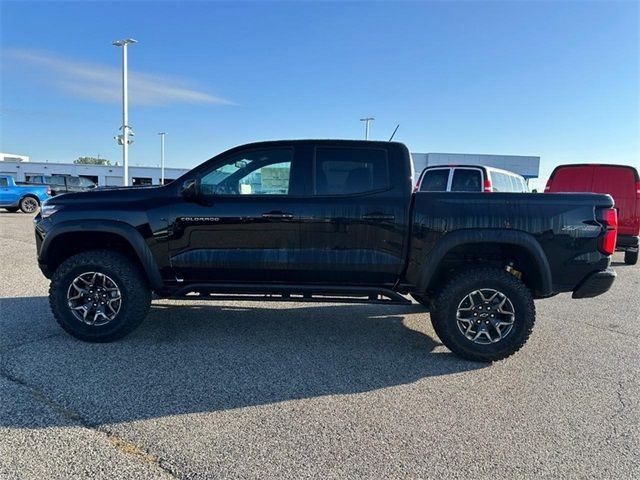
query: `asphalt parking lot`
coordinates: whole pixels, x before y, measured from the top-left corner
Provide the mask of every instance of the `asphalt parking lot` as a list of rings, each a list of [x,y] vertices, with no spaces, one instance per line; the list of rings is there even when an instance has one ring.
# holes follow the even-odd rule
[[[0,220],[0,478],[536,478],[640,478],[640,266],[624,266],[618,253],[614,265],[619,276],[611,292],[593,299],[574,300],[565,294],[537,303],[538,319],[534,334],[521,352],[492,366],[459,360],[442,347],[420,307],[290,303],[222,303],[155,301],[146,323],[126,339],[109,345],[78,342],[57,327],[47,303],[48,282],[37,269],[31,215],[0,213]]]

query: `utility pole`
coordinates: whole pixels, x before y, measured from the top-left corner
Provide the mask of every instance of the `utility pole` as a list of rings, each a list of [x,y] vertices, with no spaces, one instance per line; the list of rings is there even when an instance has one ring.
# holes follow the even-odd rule
[[[373,117],[368,117],[364,118],[361,118],[360,121],[365,123],[365,140],[368,140],[369,138],[369,126],[370,122],[374,121],[376,119]]]
[[[128,123],[128,62],[127,53],[129,44],[137,43],[136,39],[128,38],[127,39],[119,40],[112,42],[113,46],[122,47],[122,87],[123,113],[122,134],[117,137],[118,143],[122,144],[123,148],[124,183],[124,187],[129,185],[129,176],[128,147],[131,142],[129,138],[133,133]]]
[[[157,134],[160,136],[161,143],[160,141],[160,155],[161,175],[160,184],[164,186],[164,177],[165,179],[164,171],[165,167],[164,148],[165,137],[166,133],[165,132],[161,132]]]

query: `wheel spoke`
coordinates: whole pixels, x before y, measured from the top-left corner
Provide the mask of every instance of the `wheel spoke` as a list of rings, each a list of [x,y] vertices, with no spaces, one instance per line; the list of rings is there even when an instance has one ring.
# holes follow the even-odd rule
[[[515,311],[513,305],[507,296],[498,290],[487,288],[483,288],[469,292],[459,303],[456,314],[456,319],[459,330],[467,339],[475,343],[485,345],[499,342],[511,332],[515,322]]]
[[[68,305],[75,318],[88,325],[95,326],[100,326],[110,322],[117,316],[122,306],[122,297],[119,287],[112,278],[101,272],[86,272],[79,275],[71,282],[67,294]]]

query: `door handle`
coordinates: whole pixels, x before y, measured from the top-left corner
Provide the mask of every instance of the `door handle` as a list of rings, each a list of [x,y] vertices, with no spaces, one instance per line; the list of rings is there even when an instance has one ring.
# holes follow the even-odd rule
[[[262,218],[269,219],[293,219],[294,215],[289,213],[277,212],[268,212],[262,214]]]
[[[365,214],[360,217],[364,220],[383,221],[394,221],[395,219],[395,215],[391,214],[385,214],[377,212],[373,213]]]

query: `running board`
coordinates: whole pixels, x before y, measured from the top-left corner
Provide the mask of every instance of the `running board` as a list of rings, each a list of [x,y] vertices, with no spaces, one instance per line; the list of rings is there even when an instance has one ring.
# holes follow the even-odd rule
[[[189,284],[180,288],[169,297],[175,299],[210,300],[280,301],[306,302],[357,303],[369,303],[401,305],[410,305],[411,301],[393,290],[375,287],[309,285],[261,284]]]

